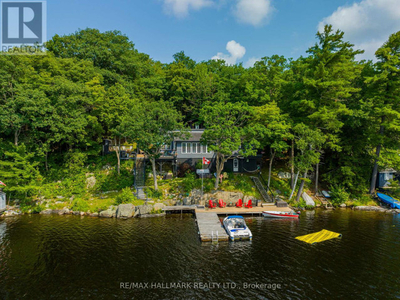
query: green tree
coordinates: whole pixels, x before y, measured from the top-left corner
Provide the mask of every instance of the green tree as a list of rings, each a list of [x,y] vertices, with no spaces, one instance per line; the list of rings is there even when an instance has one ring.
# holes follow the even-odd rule
[[[219,183],[219,177],[224,167],[224,164],[231,158],[238,155],[244,157],[255,155],[260,145],[259,139],[262,129],[260,125],[252,121],[255,115],[254,110],[246,104],[241,102],[233,103],[227,103],[220,102],[207,105],[201,110],[200,117],[205,126],[205,130],[200,141],[204,144],[209,146],[207,148],[215,153],[216,161],[216,167],[217,175],[215,183],[215,189],[218,189]]]
[[[375,148],[374,165],[371,178],[370,191],[371,194],[375,192],[376,182],[378,167],[381,157],[381,151],[383,147],[388,152],[398,151],[400,147],[400,49],[400,31],[391,35],[386,43],[376,51],[376,56],[378,60],[376,64],[376,74],[365,81],[372,86],[370,98],[366,100],[364,108],[369,110],[371,129],[370,135],[371,145]]]
[[[270,147],[270,159],[269,163],[268,184],[268,188],[270,187],[272,168],[274,159],[277,154],[281,154],[289,148],[287,141],[293,139],[292,135],[290,131],[291,127],[286,115],[281,114],[281,112],[275,101],[263,106],[255,108],[256,112],[256,117],[255,121],[259,123],[263,126],[263,134],[262,145]]]
[[[295,133],[295,139],[297,148],[300,152],[296,159],[296,164],[298,171],[298,175],[301,171],[304,174],[301,181],[296,200],[298,202],[300,199],[307,177],[308,172],[313,169],[313,166],[319,163],[320,159],[320,148],[327,139],[319,129],[312,129],[302,123],[298,123],[293,129]],[[295,189],[295,185],[292,192],[292,196]]]
[[[2,179],[7,185],[5,191],[13,192],[17,195],[25,198],[34,194],[40,187],[42,178],[37,168],[38,162],[32,162],[35,155],[34,153],[28,153],[24,144],[14,147],[13,151],[6,151],[4,154],[5,158],[0,160],[0,170]]]
[[[152,164],[152,168],[154,181],[154,186],[155,190],[158,190],[156,167],[156,161],[161,155],[164,146],[172,143],[175,137],[187,136],[187,133],[181,120],[182,118],[180,114],[175,110],[171,104],[163,101],[151,102],[142,101],[132,105],[129,111],[122,120],[121,129],[123,133],[128,139],[137,144],[138,148],[144,152]]]

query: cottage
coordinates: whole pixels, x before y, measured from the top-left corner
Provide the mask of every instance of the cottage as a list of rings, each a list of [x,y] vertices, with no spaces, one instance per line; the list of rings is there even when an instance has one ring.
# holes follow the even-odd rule
[[[211,162],[210,168],[215,169],[215,161],[214,152],[209,150],[208,145],[203,145],[200,141],[205,129],[193,129],[190,131],[191,137],[187,140],[180,138],[174,140],[173,146],[176,151],[177,165],[187,163],[193,167],[197,162],[201,161],[204,157]],[[239,156],[238,151],[233,154],[233,158],[229,159],[225,164],[224,171],[237,173],[250,172],[255,172],[260,168],[262,160],[262,153],[258,152],[257,156],[243,157]]]
[[[215,157],[214,152],[210,150],[208,146],[201,143],[201,138],[205,130],[197,128],[189,130],[190,137],[185,139],[184,137],[179,138],[175,138],[172,144],[164,145],[161,156],[156,160],[160,167],[160,172],[162,172],[162,166],[166,163],[171,163],[173,168],[174,173],[176,173],[179,167],[184,164],[187,164],[192,167],[195,167],[196,163],[201,162],[204,157],[211,162],[209,168],[214,171],[215,169]],[[237,153],[233,153],[233,157],[226,162],[224,168],[225,172],[243,173],[244,172],[254,172],[260,169],[262,160],[262,153],[259,151],[256,156],[242,157]],[[130,147],[121,146],[121,160],[136,159],[140,152],[136,153],[138,149],[134,149],[130,144]],[[115,149],[110,140],[104,140],[103,147],[103,155],[112,153]]]
[[[387,169],[379,171],[377,181],[377,187],[380,188],[384,188],[389,187],[390,183],[391,180],[396,179],[397,175],[397,171],[393,169]]]
[[[198,161],[202,161],[204,157],[212,162],[215,153],[209,150],[208,145],[204,145],[200,143],[201,137],[204,132],[204,129],[194,129],[190,131],[191,137],[188,139],[180,138],[176,138],[173,143],[173,148],[176,152],[176,157],[178,165],[185,163],[187,163],[193,167]]]

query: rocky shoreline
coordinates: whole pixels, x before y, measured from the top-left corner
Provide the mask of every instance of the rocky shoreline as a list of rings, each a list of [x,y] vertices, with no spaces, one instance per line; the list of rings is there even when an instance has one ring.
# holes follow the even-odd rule
[[[67,208],[64,208],[60,210],[56,210],[48,209],[44,210],[39,213],[41,215],[74,215],[94,217],[105,218],[115,218],[120,219],[139,218],[158,217],[162,217],[167,214],[161,211],[166,207],[164,203],[157,203],[153,205],[147,204],[136,206],[132,204],[123,204],[116,206],[110,206],[107,210],[101,211],[97,213],[87,212],[73,211]],[[379,212],[390,214],[400,214],[400,209],[391,209],[378,206],[357,206],[350,209],[362,211]],[[19,216],[25,214],[20,211],[18,207],[12,207],[8,206],[6,210],[0,213],[0,218]],[[24,213],[27,214],[34,214],[32,213]]]
[[[136,206],[132,204],[123,204],[116,206],[111,206],[106,210],[95,213],[89,212],[73,211],[67,208],[64,208],[60,210],[46,209],[38,213],[41,215],[74,215],[94,217],[107,218],[115,218],[122,219],[148,217],[156,217],[165,216],[165,213],[162,213],[163,209],[166,206],[162,203],[157,203],[153,205],[147,204]],[[18,216],[23,214],[18,207],[12,207],[8,206],[6,210],[1,213],[0,217],[9,217]],[[28,214],[33,214],[31,213],[25,213]]]
[[[221,199],[228,204],[232,204],[242,198],[244,202],[251,199],[255,202],[260,201],[253,198],[255,197],[246,196],[241,193],[236,192],[216,191],[202,195],[200,190],[193,189],[190,195],[185,196],[181,195],[177,196],[176,200],[169,200],[168,202],[160,203],[154,203],[154,201],[149,201],[145,204],[136,206],[132,204],[121,204],[117,206],[111,206],[107,209],[99,212],[89,212],[73,211],[66,207],[58,210],[48,209],[43,210],[38,214],[45,215],[49,215],[53,214],[60,215],[76,215],[93,217],[126,219],[140,217],[140,218],[149,217],[156,217],[165,216],[163,209],[168,205],[188,206],[193,205],[197,205],[206,206],[207,200],[210,199],[214,200]],[[399,214],[400,210],[396,209],[391,209],[379,206],[363,206],[347,207],[344,203],[337,208],[345,209],[349,209],[365,211],[371,211],[388,213]],[[19,206],[7,206],[6,210],[2,212],[0,210],[0,217],[8,217],[17,216],[23,214],[19,208]],[[314,203],[316,209],[321,206]],[[28,212],[27,214],[32,214],[32,212]],[[299,208],[292,208],[297,210]]]

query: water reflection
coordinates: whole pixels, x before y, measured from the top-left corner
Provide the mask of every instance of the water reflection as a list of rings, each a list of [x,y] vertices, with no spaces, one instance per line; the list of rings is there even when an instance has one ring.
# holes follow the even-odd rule
[[[26,216],[0,221],[0,299],[66,299],[101,299],[124,298],[152,299],[199,298],[211,299],[228,298],[272,299],[299,298],[317,299],[348,298],[349,291],[360,298],[392,299],[400,296],[398,291],[400,270],[400,218],[396,215],[345,210],[328,211],[318,210],[302,212],[299,220],[272,219],[258,217],[246,218],[246,222],[253,234],[253,241],[227,242],[216,244],[199,242],[195,220],[192,215],[172,216],[161,218],[121,220],[91,218],[71,216]],[[121,282],[229,282],[241,286],[246,283],[282,283],[283,289],[274,291],[255,289],[183,289],[125,290],[118,287]],[[342,233],[344,237],[315,245],[309,245],[294,239],[300,235],[314,232],[326,229]]]

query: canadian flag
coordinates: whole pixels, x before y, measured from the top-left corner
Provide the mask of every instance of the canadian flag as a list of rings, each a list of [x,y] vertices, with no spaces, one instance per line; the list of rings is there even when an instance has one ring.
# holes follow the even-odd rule
[[[0,180],[0,185],[6,186],[6,184],[5,184],[1,181]]]
[[[207,160],[204,156],[203,159],[203,165],[208,165],[212,162],[208,160]]]

